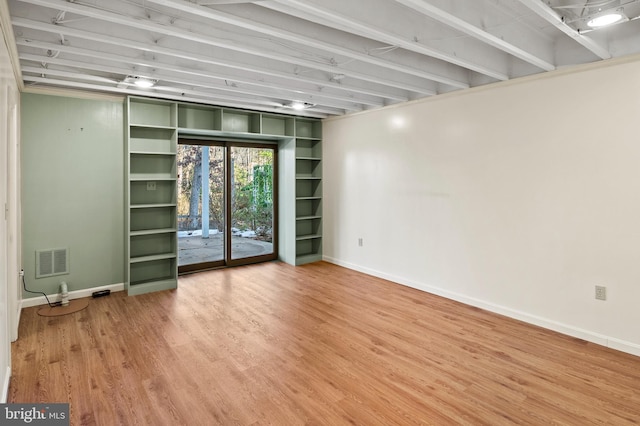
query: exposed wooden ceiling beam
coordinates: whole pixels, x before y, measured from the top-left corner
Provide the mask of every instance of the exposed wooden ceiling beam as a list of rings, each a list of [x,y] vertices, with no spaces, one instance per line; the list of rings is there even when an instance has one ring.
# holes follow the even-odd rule
[[[155,61],[148,61],[138,58],[126,57],[67,46],[58,45],[51,43],[27,40],[18,38],[17,45],[40,48],[45,50],[68,53],[73,55],[91,58],[111,64],[107,66],[94,63],[81,62],[77,60],[67,60],[43,55],[21,54],[21,58],[44,63],[53,63],[62,64],[66,66],[127,75],[134,74],[144,74],[143,69],[150,69],[154,70],[144,76],[168,82],[208,88],[212,88],[257,96],[271,96],[291,100],[302,100],[312,103],[320,103],[342,109],[353,111],[361,110],[363,105],[376,107],[382,105],[381,101],[375,102],[361,99],[344,97],[340,99],[333,98],[331,94],[325,94],[321,92],[306,93],[302,91],[277,88],[264,89],[263,87],[241,79],[231,79],[205,71],[198,71]],[[219,81],[230,85],[222,88],[212,85],[211,81]],[[123,68],[112,65],[115,63],[122,63],[128,66]],[[162,72],[169,71],[172,75]]]
[[[578,32],[565,23],[561,16],[541,0],[519,0],[522,4],[526,6],[548,22],[552,24],[561,31],[573,39],[578,43],[602,59],[610,59],[612,56],[610,52],[605,48],[597,43],[592,39]]]
[[[28,80],[32,81],[45,82],[50,81],[51,76],[68,79],[69,87],[80,88],[84,88],[84,83],[76,86],[75,83],[85,81],[92,83],[106,85],[101,87],[108,89],[114,87],[122,89],[122,83],[116,80],[104,77],[95,76],[67,71],[46,68],[42,68],[26,66],[23,70]],[[243,98],[235,97],[229,97],[219,93],[213,92],[204,93],[200,91],[191,90],[169,86],[155,85],[152,90],[154,94],[160,94],[164,93],[168,95],[178,96],[182,99],[188,97],[194,99],[201,98],[205,95],[213,97],[219,102],[233,102],[250,103],[263,107],[279,109],[284,107],[282,103],[269,100],[252,97]],[[329,115],[335,115],[343,113],[338,109],[325,108],[316,106],[311,110],[314,112]]]
[[[345,83],[338,83],[327,80],[322,80],[298,74],[288,73],[257,66],[252,66],[227,59],[223,60],[215,59],[201,54],[191,53],[185,50],[172,49],[153,44],[147,43],[76,29],[61,25],[57,25],[20,18],[14,18],[12,22],[15,27],[26,28],[62,35],[66,37],[74,37],[115,46],[123,46],[145,52],[211,65],[228,68],[230,74],[223,74],[219,77],[241,80],[235,70],[242,70],[260,75],[261,80],[252,82],[271,88],[280,88],[281,85],[268,80],[265,76],[275,77],[287,81],[287,87],[297,92],[312,95],[318,92],[306,89],[299,83],[305,83],[325,92],[334,88],[332,95],[335,99],[358,102],[361,98],[358,94],[401,102],[408,99],[403,96],[399,96],[389,91],[383,92],[370,87],[362,88]]]
[[[0,0],[0,23],[9,46],[16,78],[49,90],[59,82],[65,88],[101,88],[114,87],[124,94],[136,89],[123,83],[127,75],[149,76],[158,80],[154,90],[138,92],[146,96],[198,99],[198,102],[272,111],[295,100],[315,104],[315,114],[326,116],[365,110],[557,69],[640,52],[640,0],[626,0],[622,4],[630,21],[593,32],[577,25],[583,9],[574,9],[569,0],[477,0],[255,0],[112,0],[103,2],[88,0]]]
[[[325,24],[333,23],[337,29],[346,28],[355,33],[414,52],[442,60],[456,65],[499,80],[509,80],[509,75],[488,64],[484,65],[479,61],[465,60],[463,52],[452,54],[430,47],[415,40],[408,39],[375,27],[352,16],[346,16],[336,12],[325,5],[321,6],[315,3],[311,3],[298,0],[274,0],[275,2],[304,12],[313,16],[321,18]]]
[[[550,71],[556,68],[553,64],[498,37],[457,17],[422,0],[394,0],[397,2],[406,6],[459,31],[475,38],[493,47],[501,50],[520,59],[546,71]]]
[[[262,58],[284,62],[330,73],[340,72],[350,77],[385,86],[393,87],[425,95],[435,95],[435,91],[415,84],[407,83],[389,78],[385,78],[372,74],[345,69],[329,64],[325,64],[275,52],[252,47],[247,44],[231,43],[220,39],[190,31],[174,26],[162,25],[149,20],[138,19],[104,10],[62,0],[19,0],[19,1],[69,12],[137,29],[141,29],[202,44],[228,49]]]
[[[24,75],[24,81],[56,87],[64,87],[72,89],[92,90],[92,91],[116,93],[172,100],[183,102],[193,102],[233,108],[250,108],[259,111],[263,111],[319,118],[326,118],[328,114],[315,112],[309,109],[298,112],[282,107],[268,107],[248,102],[240,102],[217,100],[213,102],[208,98],[204,97],[182,96],[178,96],[166,93],[160,93],[149,90],[143,90],[127,89],[80,82],[73,82],[65,80],[46,78],[28,75]]]
[[[469,88],[468,82],[458,80],[442,75],[406,66],[379,58],[351,49],[325,42],[316,38],[307,37],[303,34],[297,33],[236,16],[209,8],[197,5],[188,1],[170,0],[145,0],[149,3],[152,3],[216,21],[221,22],[284,40],[301,44],[308,47],[312,47],[336,54],[343,55],[353,59],[399,72],[404,73],[459,88]]]

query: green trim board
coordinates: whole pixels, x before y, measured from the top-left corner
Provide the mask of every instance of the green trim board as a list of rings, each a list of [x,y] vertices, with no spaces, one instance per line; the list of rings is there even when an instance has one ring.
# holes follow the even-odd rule
[[[176,280],[171,276],[167,276],[165,280],[161,277],[154,276],[147,281],[136,281],[134,286],[129,287],[128,291],[128,295],[133,296],[156,291],[167,290],[171,290],[176,288]],[[171,269],[170,265],[168,269]]]
[[[296,265],[322,259],[322,124],[320,120],[293,116],[154,99],[131,96],[127,98],[127,122],[126,189],[127,193],[126,222],[126,258],[127,268],[126,285],[129,295],[177,287],[176,155],[178,138],[192,136],[215,138],[226,138],[237,141],[272,141],[278,143],[280,160],[279,189],[280,233],[279,258],[288,263]]]

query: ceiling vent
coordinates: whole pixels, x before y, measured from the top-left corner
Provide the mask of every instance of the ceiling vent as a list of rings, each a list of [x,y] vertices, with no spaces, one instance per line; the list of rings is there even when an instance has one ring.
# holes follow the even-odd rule
[[[36,251],[36,278],[41,278],[45,277],[65,274],[69,274],[69,262],[68,249],[64,248],[54,249]]]

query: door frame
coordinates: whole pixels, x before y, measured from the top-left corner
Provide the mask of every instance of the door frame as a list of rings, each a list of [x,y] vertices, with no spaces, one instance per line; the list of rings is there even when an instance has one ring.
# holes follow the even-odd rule
[[[277,260],[278,256],[278,239],[279,217],[278,213],[279,197],[278,166],[278,144],[266,141],[246,141],[229,138],[207,138],[199,139],[191,137],[178,137],[178,145],[220,146],[225,148],[224,163],[224,231],[223,235],[224,241],[223,259],[214,261],[178,266],[178,274],[184,274],[198,272],[212,269],[238,266],[262,262]],[[247,257],[238,259],[232,259],[231,218],[231,190],[232,183],[230,178],[231,174],[230,164],[231,160],[230,152],[232,147],[257,148],[273,149],[273,215],[272,238],[273,250],[271,254]]]

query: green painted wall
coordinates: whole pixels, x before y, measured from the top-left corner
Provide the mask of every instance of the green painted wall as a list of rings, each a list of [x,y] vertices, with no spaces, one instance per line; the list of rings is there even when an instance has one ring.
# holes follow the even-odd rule
[[[22,188],[23,264],[27,286],[32,290],[42,291],[48,294],[57,293],[60,281],[66,281],[71,291],[124,282],[124,153],[124,102],[81,99],[24,93],[21,101],[22,161]],[[35,279],[35,251],[56,248],[69,248],[69,274]],[[26,292],[24,298],[38,296]]]

